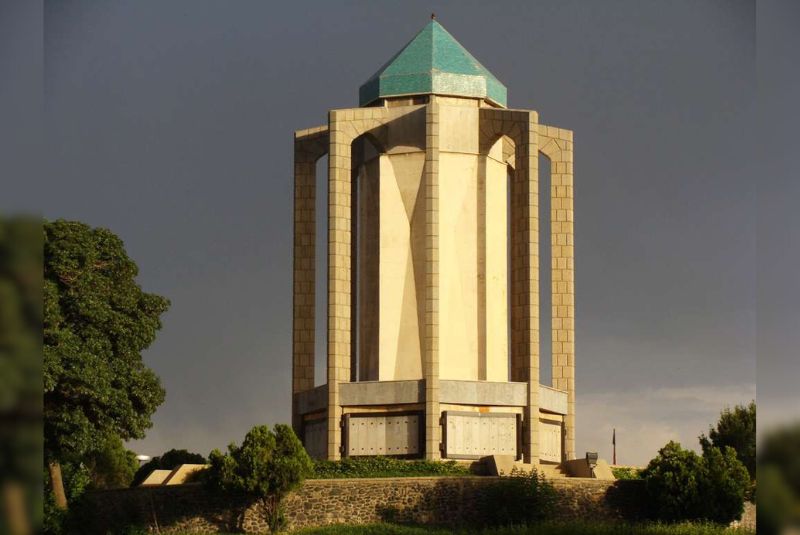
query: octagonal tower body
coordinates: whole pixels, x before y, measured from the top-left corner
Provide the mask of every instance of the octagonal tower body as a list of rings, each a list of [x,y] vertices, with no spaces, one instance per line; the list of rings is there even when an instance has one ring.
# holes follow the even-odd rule
[[[506,88],[434,20],[360,88],[360,108],[330,111],[328,125],[295,133],[295,221],[293,422],[311,454],[332,459],[344,455],[397,455],[470,459],[492,454],[512,454],[528,462],[559,462],[574,457],[574,293],[572,223],[572,132],[539,124],[537,112],[506,109]],[[314,387],[314,259],[316,190],[315,161],[327,152],[329,157],[328,190],[328,363],[327,384]],[[539,385],[539,282],[538,159],[540,151],[552,159],[551,194],[552,292],[552,387]]]

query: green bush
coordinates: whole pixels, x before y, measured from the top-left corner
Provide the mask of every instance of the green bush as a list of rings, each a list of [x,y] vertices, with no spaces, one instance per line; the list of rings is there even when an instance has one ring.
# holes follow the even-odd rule
[[[713,447],[707,448],[702,457],[689,450],[684,450],[678,443],[670,441],[649,464],[641,474],[645,481],[652,514],[659,520],[670,522],[689,520],[710,521],[725,524],[740,518],[750,481],[746,468],[737,458],[734,450],[728,447],[723,451]]]
[[[621,480],[637,480],[641,479],[641,474],[642,470],[638,468],[630,467],[612,467],[611,469],[613,474],[616,479]]]
[[[355,457],[345,458],[338,461],[316,460],[314,464],[313,477],[321,479],[351,478],[388,477],[441,476],[457,476],[470,475],[469,467],[454,461],[405,460],[380,456],[376,457]]]
[[[242,494],[261,502],[265,517],[272,533],[280,531],[285,525],[282,503],[283,498],[303,481],[312,471],[312,463],[301,443],[289,426],[277,423],[271,431],[268,426],[256,426],[247,433],[241,447],[231,444],[228,448],[229,452],[225,455],[218,450],[212,451],[209,458],[210,467],[205,476],[206,483],[213,489],[234,494]]]
[[[557,498],[556,491],[543,475],[534,470],[525,472],[514,469],[510,475],[499,479],[496,484],[487,487],[483,506],[482,517],[486,526],[491,527],[515,525],[524,525],[542,522],[552,516]]]
[[[705,507],[703,518],[713,522],[725,524],[740,518],[744,509],[744,503],[750,488],[751,480],[746,467],[738,458],[736,450],[730,447],[724,449],[714,448],[707,449],[703,454],[704,468],[701,490]]]

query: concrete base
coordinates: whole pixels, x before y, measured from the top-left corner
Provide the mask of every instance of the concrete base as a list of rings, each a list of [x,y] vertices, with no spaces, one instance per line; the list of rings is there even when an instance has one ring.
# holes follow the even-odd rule
[[[517,463],[513,455],[492,455],[482,459],[484,466],[486,467],[487,475],[492,476],[510,475],[514,468],[518,468],[521,463]]]
[[[604,460],[598,459],[593,475],[585,459],[573,459],[562,464],[570,477],[592,478],[602,480],[612,481],[616,479],[608,463]]]

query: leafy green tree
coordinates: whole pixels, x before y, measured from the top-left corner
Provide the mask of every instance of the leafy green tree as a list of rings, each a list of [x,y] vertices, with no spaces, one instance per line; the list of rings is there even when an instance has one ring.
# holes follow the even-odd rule
[[[139,269],[128,256],[120,239],[109,230],[90,227],[82,223],[59,220],[44,224],[44,314],[43,329],[44,351],[44,424],[45,458],[49,468],[56,505],[64,509],[67,504],[60,472],[60,462],[78,458],[92,450],[92,446],[109,435],[114,435],[124,440],[143,437],[145,430],[151,426],[151,416],[164,399],[165,394],[158,378],[142,361],[141,352],[151,345],[161,327],[160,317],[169,307],[168,299],[143,292],[135,279]]]
[[[722,449],[729,446],[735,450],[737,456],[747,469],[751,479],[755,479],[756,471],[756,403],[752,400],[747,406],[738,405],[732,409],[728,408],[723,410],[715,427],[710,427],[708,436],[702,434],[699,439],[704,452],[711,447]]]
[[[683,449],[678,443],[670,441],[648,465],[641,474],[645,482],[652,514],[659,520],[670,522],[689,520],[709,521],[726,524],[740,517],[743,510],[745,495],[749,487],[750,481],[746,468],[738,459],[734,450],[728,446],[723,450],[711,446],[700,456],[692,451]]]
[[[131,482],[131,486],[139,486],[155,469],[165,469],[172,470],[183,464],[206,464],[206,459],[200,454],[190,452],[184,449],[171,449],[160,456],[152,458],[150,461],[140,467],[136,472]]]
[[[233,443],[229,445],[227,455],[217,450],[212,451],[209,458],[210,467],[207,473],[207,481],[212,488],[226,492],[245,495],[260,502],[268,525],[273,533],[280,531],[285,525],[282,503],[283,498],[293,489],[300,485],[305,478],[312,473],[313,463],[291,428],[283,424],[276,424],[271,431],[268,426],[256,426],[247,433],[240,448]]]
[[[89,471],[91,480],[91,487],[101,489],[127,487],[131,482],[139,467],[135,453],[125,448],[121,439],[113,435],[107,437],[99,446],[84,457],[83,463]]]

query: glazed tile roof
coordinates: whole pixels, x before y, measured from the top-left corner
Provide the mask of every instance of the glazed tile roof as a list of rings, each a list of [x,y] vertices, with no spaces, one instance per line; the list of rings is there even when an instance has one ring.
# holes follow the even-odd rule
[[[396,96],[422,94],[436,94],[482,98],[505,108],[507,101],[507,88],[470,54],[456,39],[435,20],[431,20],[414,38],[360,87],[359,96],[360,105],[365,106],[380,98]]]

